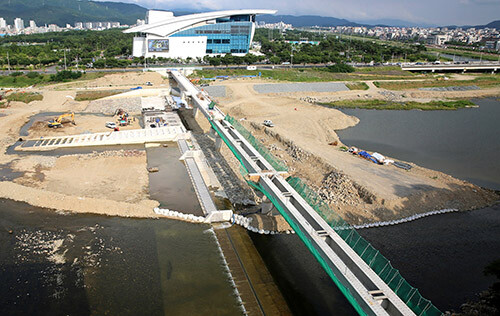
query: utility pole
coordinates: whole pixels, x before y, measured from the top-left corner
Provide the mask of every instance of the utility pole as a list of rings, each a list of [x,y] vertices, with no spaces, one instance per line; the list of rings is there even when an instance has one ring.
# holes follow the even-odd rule
[[[66,59],[66,52],[65,54],[66,50],[65,48],[64,50],[64,69],[67,70]]]
[[[7,57],[8,65],[8,69],[9,75],[11,71],[10,68],[10,63],[9,56],[9,52],[7,52]]]

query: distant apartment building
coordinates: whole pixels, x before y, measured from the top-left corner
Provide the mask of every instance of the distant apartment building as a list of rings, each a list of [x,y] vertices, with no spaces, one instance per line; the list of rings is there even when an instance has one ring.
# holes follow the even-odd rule
[[[31,29],[35,29],[37,26],[34,20],[30,20],[29,22],[29,26]]]
[[[446,35],[440,34],[432,34],[434,35],[429,35],[427,38],[427,43],[431,45],[436,45],[440,46],[445,44],[449,39],[450,38]]]
[[[23,30],[25,27],[24,28],[24,23],[23,19],[20,18],[16,18],[14,21],[14,28],[19,31],[19,30]]]
[[[0,18],[0,28],[6,28],[7,26],[6,20],[4,18]]]
[[[81,22],[75,22],[74,26],[75,26],[76,29],[83,29],[83,23]]]
[[[500,48],[500,39],[494,38],[487,38],[484,43],[484,47],[487,49],[493,50],[497,50],[497,52]]]

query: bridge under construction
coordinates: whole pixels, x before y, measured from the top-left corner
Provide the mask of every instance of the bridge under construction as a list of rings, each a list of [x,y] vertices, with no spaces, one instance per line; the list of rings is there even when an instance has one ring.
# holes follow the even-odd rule
[[[186,78],[179,71],[171,70],[168,74],[181,91],[181,97],[194,106],[195,112],[200,111],[209,122],[217,136],[216,145],[220,147],[223,141],[241,163],[241,170],[249,185],[262,192],[274,205],[295,231],[305,245],[360,315],[438,315],[442,314],[430,301],[422,297],[416,288],[411,286],[379,251],[374,248],[332,210],[310,189],[300,179],[290,177],[285,166],[273,156],[238,122],[221,111]]]

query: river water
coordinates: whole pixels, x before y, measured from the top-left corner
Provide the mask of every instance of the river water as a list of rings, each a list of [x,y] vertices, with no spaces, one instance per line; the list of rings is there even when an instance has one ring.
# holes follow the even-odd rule
[[[193,224],[165,219],[135,219],[100,216],[89,214],[64,214],[8,200],[0,200],[0,290],[0,310],[3,315],[87,315],[91,314],[128,315],[241,315],[242,311],[238,303],[223,262],[212,230],[209,225]],[[186,212],[200,213],[201,209],[183,163],[179,161],[180,153],[175,143],[169,143],[166,147],[147,148],[148,166],[159,167],[159,172],[150,174],[150,194],[165,207]],[[79,148],[49,152],[43,154],[62,155],[89,152],[97,148]],[[0,169],[0,176],[9,180],[21,175],[6,169]],[[120,146],[96,149],[119,149]]]
[[[162,219],[136,219],[76,214],[60,214],[21,203],[8,200],[0,200],[0,281],[0,309],[3,315],[87,315],[91,314],[126,315],[237,315],[241,313],[227,276],[213,236],[208,225],[200,225]]]
[[[395,158],[413,162],[424,167],[440,171],[471,182],[484,187],[500,190],[500,165],[498,157],[500,153],[500,125],[497,121],[500,117],[500,101],[492,99],[477,99],[473,100],[480,108],[469,108],[452,111],[421,111],[417,110],[403,111],[368,110],[360,109],[341,109],[344,113],[358,117],[360,121],[355,127],[337,131],[342,142],[350,146],[356,146],[366,150],[375,151]]]
[[[497,121],[500,116],[500,102],[493,99],[477,99],[473,101],[480,107],[448,111],[394,111],[351,109],[342,110],[345,114],[354,115],[360,119],[359,125],[337,132],[343,143],[372,151],[376,151],[398,159],[414,162],[425,167],[441,171],[482,186],[493,189],[500,189],[500,164],[497,157],[500,152],[500,126]],[[494,260],[500,258],[500,205],[473,211],[438,215],[399,225],[359,230],[360,234],[380,250],[412,285],[418,288],[423,296],[432,300],[440,310],[459,310],[460,305],[470,299],[475,299],[477,293],[488,288],[495,280],[491,277],[484,276],[482,272],[485,266]]]

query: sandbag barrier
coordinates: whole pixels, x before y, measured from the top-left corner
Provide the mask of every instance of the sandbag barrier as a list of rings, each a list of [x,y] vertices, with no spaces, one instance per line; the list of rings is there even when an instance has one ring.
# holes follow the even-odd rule
[[[260,229],[251,225],[252,220],[254,219],[237,214],[233,214],[232,221],[233,222],[230,223],[239,225],[252,232],[260,234],[268,234],[272,235],[279,234],[291,234],[296,233],[292,230],[288,230],[284,232],[266,230]]]
[[[376,227],[380,227],[405,223],[420,219],[428,216],[449,213],[454,212],[458,212],[458,209],[443,209],[441,210],[429,211],[429,212],[417,214],[404,218],[396,220],[388,221],[383,221],[377,222],[358,225],[352,225],[353,228],[358,229],[371,228]],[[334,229],[349,229],[349,227],[341,228],[343,227],[338,227]]]
[[[163,215],[180,220],[190,222],[201,223],[205,223],[206,218],[202,216],[198,216],[191,214],[187,214],[167,209],[162,209],[157,207],[153,209],[156,214],[158,214]]]

